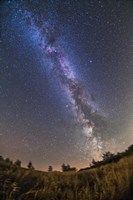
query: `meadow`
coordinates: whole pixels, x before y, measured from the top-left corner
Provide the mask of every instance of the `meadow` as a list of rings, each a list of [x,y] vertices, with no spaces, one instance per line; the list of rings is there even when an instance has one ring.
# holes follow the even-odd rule
[[[131,151],[123,155],[116,161],[103,163],[99,166],[93,166],[90,168],[75,172],[76,171],[58,172],[43,172],[32,169],[17,168],[13,168],[7,164],[4,159],[1,159],[0,164],[0,200],[129,200],[133,199],[133,152]]]

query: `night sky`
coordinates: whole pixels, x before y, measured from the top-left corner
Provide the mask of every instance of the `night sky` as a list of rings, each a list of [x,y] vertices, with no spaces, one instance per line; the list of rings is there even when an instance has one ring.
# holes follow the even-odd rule
[[[4,0],[0,2],[1,10],[1,52],[0,75],[0,154],[4,157],[8,157],[13,160],[20,159],[25,167],[30,160],[36,169],[46,170],[50,164],[55,169],[59,170],[63,162],[69,164],[78,168],[87,167],[93,158],[97,160],[101,158],[102,153],[106,151],[116,152],[124,150],[133,142],[133,0],[95,0],[27,0]]]

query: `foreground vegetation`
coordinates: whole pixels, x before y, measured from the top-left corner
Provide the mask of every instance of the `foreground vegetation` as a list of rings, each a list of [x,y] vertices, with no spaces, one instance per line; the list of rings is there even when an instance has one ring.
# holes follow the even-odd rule
[[[128,200],[132,199],[133,195],[133,145],[128,150],[123,153],[119,155],[119,159],[112,159],[111,155],[104,160],[105,162],[101,163],[93,161],[92,165],[89,169],[85,169],[77,172],[73,171],[61,172],[43,172],[37,171],[33,169],[24,169],[20,167],[11,165],[9,166],[7,161],[1,158],[0,161],[0,200]]]

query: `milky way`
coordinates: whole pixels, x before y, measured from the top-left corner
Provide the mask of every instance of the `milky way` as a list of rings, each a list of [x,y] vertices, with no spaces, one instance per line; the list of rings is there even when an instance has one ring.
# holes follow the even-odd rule
[[[56,42],[56,36],[54,28],[50,26],[47,22],[43,21],[43,25],[39,25],[41,24],[38,19],[34,19],[30,13],[25,14],[29,16],[25,18],[25,19],[29,21],[30,26],[35,28],[36,31],[39,31],[40,39],[40,44],[43,50],[44,56],[45,58],[49,58],[49,62],[48,63],[51,69],[54,73],[56,77],[65,89],[71,104],[71,109],[75,118],[76,122],[82,127],[82,133],[85,138],[82,146],[80,146],[80,150],[87,154],[89,153],[88,160],[91,156],[92,157],[96,159],[99,159],[102,154],[102,145],[101,134],[103,127],[104,129],[105,122],[105,118],[99,113],[98,112],[93,104],[92,100],[87,97],[85,90],[74,74],[70,65],[69,62],[65,56],[64,48],[57,43],[59,42]],[[82,145],[82,140],[81,143]]]
[[[99,159],[104,151],[111,151],[116,152],[125,149],[132,140],[132,109],[133,91],[132,87],[133,83],[132,60],[132,23],[131,19],[132,13],[132,2],[124,0],[120,3],[115,1],[79,1],[41,0],[30,2],[25,0],[15,1],[7,1],[2,2],[2,67],[0,73],[0,94],[2,98],[0,100],[1,121],[0,132],[1,141],[0,149],[4,155],[16,159],[20,159],[24,165],[30,160],[37,164],[37,167],[41,169],[46,168],[49,164],[53,165],[58,169],[62,162],[69,163],[78,167],[84,167],[90,163],[92,158]]]

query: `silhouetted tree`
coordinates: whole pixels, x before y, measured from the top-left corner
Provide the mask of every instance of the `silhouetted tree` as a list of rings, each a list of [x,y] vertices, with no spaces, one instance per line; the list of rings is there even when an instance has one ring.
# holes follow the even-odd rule
[[[62,170],[63,172],[68,171],[76,171],[76,168],[74,167],[70,167],[70,165],[69,164],[65,165],[63,162],[62,166]]]
[[[52,172],[53,171],[53,167],[51,166],[49,166],[48,169],[49,172]]]
[[[94,158],[93,160],[92,158],[92,165],[96,165],[97,163]]]
[[[12,161],[8,158],[6,158],[5,161],[10,164],[12,164]]]
[[[13,162],[8,158],[5,159],[6,164],[10,167],[13,165]]]
[[[2,156],[0,156],[0,160],[4,161],[2,160],[4,160]]]
[[[65,164],[63,163],[61,167],[63,172],[65,171]]]
[[[16,160],[14,164],[15,166],[20,167],[21,167],[21,161],[20,160]]]
[[[129,146],[128,149],[129,152],[133,152],[133,144]]]
[[[114,156],[115,155],[110,152],[105,152],[107,153],[104,153],[102,157],[103,159],[103,161],[108,161],[114,157]]]
[[[66,171],[69,171],[70,169],[70,165],[68,163],[66,166]]]
[[[63,162],[62,167],[62,171],[64,172],[69,170],[70,169],[70,165],[67,164],[66,166]]]
[[[30,169],[34,169],[34,168],[31,161],[30,161],[27,166],[29,170]]]

